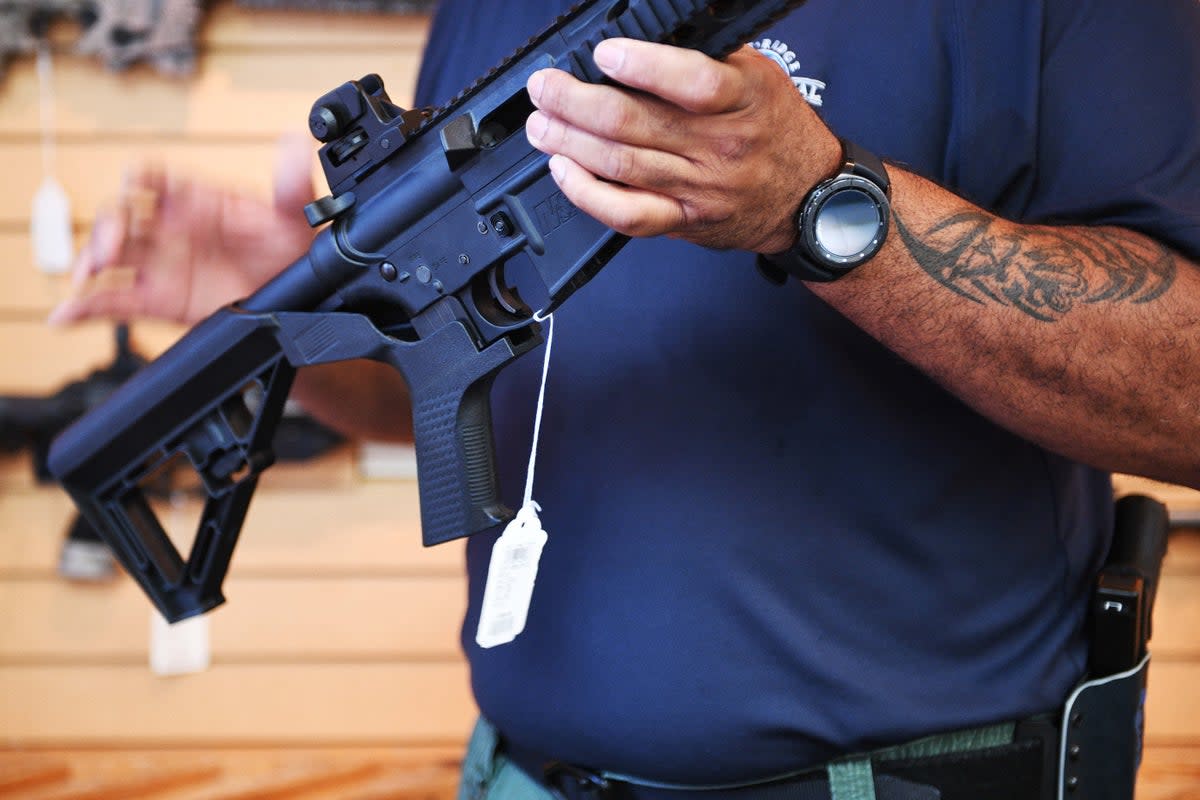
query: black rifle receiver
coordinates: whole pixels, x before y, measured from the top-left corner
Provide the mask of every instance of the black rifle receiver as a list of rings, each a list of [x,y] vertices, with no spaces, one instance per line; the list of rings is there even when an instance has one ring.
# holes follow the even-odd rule
[[[550,312],[588,281],[628,240],[571,206],[547,172],[547,157],[529,145],[522,130],[532,107],[524,83],[539,68],[555,66],[591,83],[604,80],[590,53],[604,38],[623,37],[674,44],[722,58],[804,0],[592,0],[578,4],[443,108],[418,111],[393,106],[376,74],[345,83],[315,102],[309,121],[331,193],[305,209],[311,225],[333,222],[316,235],[308,252],[244,301],[224,307],[202,322],[103,404],[62,434],[51,447],[50,468],[168,621],[205,612],[224,601],[220,588],[259,474],[274,461],[271,439],[297,367],[364,357],[389,363],[403,374],[411,393],[423,538],[426,546],[472,534],[512,518],[498,498],[489,403],[490,382],[502,367],[542,342],[540,325],[503,277],[504,263],[519,252],[528,256],[545,288]],[[162,528],[139,486],[165,464],[183,458],[198,472],[208,497],[188,559],[182,557]],[[245,402],[248,391],[263,397],[253,409]]]

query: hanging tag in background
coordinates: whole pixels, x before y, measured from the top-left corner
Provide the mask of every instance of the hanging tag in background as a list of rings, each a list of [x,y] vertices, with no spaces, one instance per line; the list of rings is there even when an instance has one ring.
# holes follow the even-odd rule
[[[69,201],[63,188],[53,176],[47,175],[34,196],[31,218],[31,233],[35,263],[40,270],[47,273],[61,273],[68,270],[73,260],[73,242]]]
[[[510,642],[524,629],[527,617],[541,554],[548,537],[542,529],[535,502],[523,506],[494,544],[489,565],[476,637],[477,644],[484,649]]]
[[[43,180],[33,199],[31,214],[31,237],[35,264],[43,273],[61,273],[68,270],[73,260],[73,240],[70,205],[65,191],[55,177],[55,164],[56,156],[52,57],[49,43],[44,39],[39,42],[37,53],[37,71],[39,82],[39,100]]]
[[[173,624],[168,623],[157,610],[152,609],[149,654],[150,668],[157,676],[168,676],[202,672],[210,666],[211,654],[208,617],[204,615],[188,618]]]
[[[201,672],[207,669],[211,662],[210,623],[207,614],[191,617],[172,624],[167,622],[157,610],[152,608],[150,612],[149,665],[154,674],[164,677]],[[187,493],[181,489],[174,489],[170,494],[166,528],[169,536],[187,530],[196,530],[188,514]]]

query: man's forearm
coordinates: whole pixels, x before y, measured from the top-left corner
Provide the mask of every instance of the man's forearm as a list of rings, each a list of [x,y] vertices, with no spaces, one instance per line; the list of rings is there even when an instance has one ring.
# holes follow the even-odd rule
[[[1022,226],[996,219],[942,188],[895,167],[891,169],[895,230],[878,255],[843,279],[810,287],[844,315],[993,421],[1056,452],[1094,465],[1200,487],[1200,458],[1191,451],[1200,434],[1190,377],[1200,344],[1200,269],[1142,235],[1113,228]],[[528,93],[537,109],[526,129],[534,146],[551,155],[550,168],[563,192],[581,211],[630,236],[669,235],[707,246],[777,254],[795,241],[795,204],[839,163],[839,142],[771,60],[743,51],[720,62],[667,46],[609,38],[595,47],[595,60],[613,84],[585,84],[554,68],[533,73]]]
[[[1120,228],[1021,226],[982,212],[944,189],[893,167],[894,230],[884,250],[872,261],[836,284],[813,284],[812,289],[851,320],[997,423],[1059,453],[1102,467],[1200,487],[1200,457],[1193,442],[1200,441],[1200,417],[1190,375],[1200,353],[1200,280],[1195,265],[1144,235]]]

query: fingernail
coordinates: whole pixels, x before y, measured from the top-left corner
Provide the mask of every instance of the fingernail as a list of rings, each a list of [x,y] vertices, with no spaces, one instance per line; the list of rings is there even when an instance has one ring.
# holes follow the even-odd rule
[[[59,326],[63,324],[68,320],[71,302],[69,300],[61,303],[51,310],[46,319],[46,323],[51,326]]]
[[[562,157],[558,155],[554,155],[549,160],[548,164],[550,172],[556,181],[561,181],[565,170]]]
[[[71,278],[70,283],[73,290],[79,290],[86,281],[90,278],[94,268],[88,246],[85,244],[78,254],[71,268],[70,273]]]
[[[548,122],[544,115],[538,112],[533,112],[527,120],[526,127],[527,137],[531,143],[536,144],[540,143],[545,135],[548,127]]]
[[[624,49],[611,41],[606,40],[599,43],[594,50],[594,62],[605,72],[611,74],[619,70],[625,58]]]
[[[545,77],[543,71],[537,71],[531,75],[527,83],[527,90],[532,100],[536,102],[540,99],[544,86]]]

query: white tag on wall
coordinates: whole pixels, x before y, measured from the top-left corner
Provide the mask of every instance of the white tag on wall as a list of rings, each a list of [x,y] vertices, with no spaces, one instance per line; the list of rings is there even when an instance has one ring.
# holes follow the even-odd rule
[[[364,441],[359,443],[357,453],[357,464],[360,474],[366,479],[401,480],[416,480],[417,474],[415,447],[410,443],[397,443],[377,441]]]
[[[31,214],[31,234],[35,264],[42,271],[48,273],[62,273],[69,269],[74,258],[70,205],[66,194],[60,183],[52,176],[47,175],[35,194]]]
[[[73,260],[73,241],[69,200],[62,186],[54,176],[56,159],[52,55],[49,43],[43,40],[38,43],[37,56],[37,70],[39,81],[39,102],[43,179],[33,198],[31,213],[31,237],[35,265],[42,271],[48,273],[62,273],[69,269]]]
[[[185,619],[173,624],[168,623],[157,610],[151,609],[151,621],[149,658],[151,670],[158,676],[168,676],[202,672],[210,666],[211,654],[208,615],[201,615]]]
[[[535,503],[529,502],[524,505],[494,544],[489,565],[475,642],[484,649],[513,641],[525,627],[541,554],[548,537],[542,528]]]

